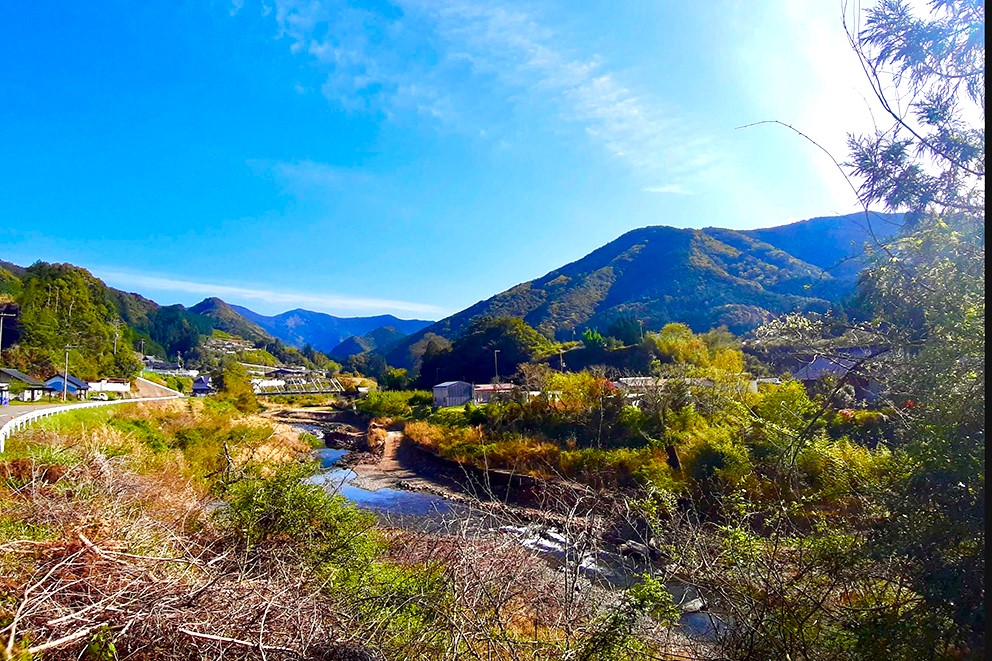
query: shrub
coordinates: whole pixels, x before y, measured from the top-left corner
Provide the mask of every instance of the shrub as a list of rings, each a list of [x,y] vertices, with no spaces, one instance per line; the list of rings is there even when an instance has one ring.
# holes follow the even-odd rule
[[[170,445],[169,439],[163,431],[149,421],[144,419],[113,417],[108,420],[109,426],[125,433],[132,434],[150,449],[157,453],[167,450]]]
[[[445,426],[466,426],[470,424],[470,413],[467,406],[459,406],[457,407],[450,407],[440,408],[432,413],[427,420],[430,424]],[[474,406],[472,413],[477,410]]]
[[[692,455],[687,459],[688,473],[697,484],[704,489],[710,486],[733,486],[738,484],[751,474],[752,470],[749,454],[746,447],[714,429],[703,441],[694,447]]]
[[[433,401],[433,394],[427,391],[371,391],[366,398],[357,401],[356,409],[374,418],[378,417],[400,419],[426,419],[430,414],[430,407]]]
[[[292,464],[279,467],[269,478],[250,477],[230,485],[225,494],[227,506],[216,513],[219,521],[249,548],[265,544],[278,544],[296,549],[304,559],[315,565],[332,564],[339,567],[357,566],[369,562],[380,552],[382,545],[374,531],[375,517],[351,505],[341,496],[328,493],[321,486],[304,480],[316,472],[316,464]]]

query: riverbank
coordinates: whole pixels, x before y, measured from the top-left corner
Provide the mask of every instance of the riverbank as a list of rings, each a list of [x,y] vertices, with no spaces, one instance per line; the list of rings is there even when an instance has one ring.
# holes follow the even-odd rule
[[[565,483],[553,484],[529,476],[480,471],[434,455],[418,446],[399,431],[373,424],[371,428],[350,412],[304,410],[272,412],[280,422],[319,428],[330,449],[317,452],[328,471],[321,479],[330,488],[362,506],[379,512],[383,524],[408,532],[426,533],[439,544],[452,537],[477,543],[496,540],[526,549],[549,563],[555,573],[573,573],[572,582],[582,582],[586,600],[600,605],[610,602],[612,591],[637,583],[644,574],[665,574],[667,587],[682,613],[680,633],[698,643],[700,639],[711,640],[719,623],[706,612],[706,602],[695,588],[675,579],[668,571],[650,561],[655,554],[636,529],[636,524],[615,508],[616,504],[587,487]]]
[[[604,522],[616,513],[616,503],[586,486],[564,481],[550,482],[529,476],[493,470],[485,471],[440,457],[420,447],[402,434],[399,429],[369,429],[368,421],[348,410],[276,408],[266,412],[265,416],[281,423],[306,427],[310,425],[320,428],[326,447],[348,451],[335,464],[353,471],[352,485],[367,490],[392,489],[423,493],[482,510],[520,524],[539,523],[551,526],[580,526],[618,543],[637,534],[629,525],[617,525],[616,521],[607,529]],[[381,437],[381,444],[369,439],[373,436]]]

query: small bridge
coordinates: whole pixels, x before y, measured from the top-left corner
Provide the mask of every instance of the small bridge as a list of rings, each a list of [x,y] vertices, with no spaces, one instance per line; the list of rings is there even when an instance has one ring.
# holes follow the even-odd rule
[[[255,393],[262,396],[281,395],[327,394],[343,393],[345,389],[337,378],[305,377],[300,377],[292,377],[284,379],[284,383],[280,385],[274,385],[261,384],[255,387]]]

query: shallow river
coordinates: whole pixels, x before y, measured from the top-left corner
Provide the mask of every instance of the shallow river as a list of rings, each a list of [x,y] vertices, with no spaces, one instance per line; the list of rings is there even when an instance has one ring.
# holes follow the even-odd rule
[[[365,489],[353,484],[358,475],[350,469],[335,466],[348,450],[326,448],[315,451],[324,471],[309,480],[341,495],[361,508],[375,511],[384,523],[408,529],[444,533],[456,529],[462,533],[467,527],[481,534],[496,532],[515,535],[522,545],[536,552],[556,566],[575,565],[585,577],[601,585],[613,588],[624,588],[634,582],[645,569],[614,552],[602,550],[587,552],[577,551],[566,536],[553,528],[536,525],[522,526],[506,525],[489,514],[433,495],[391,488]],[[685,612],[680,619],[680,626],[687,634],[712,640],[723,625],[714,615],[704,612]],[[696,611],[703,602],[693,587],[678,583],[665,585],[685,610]]]

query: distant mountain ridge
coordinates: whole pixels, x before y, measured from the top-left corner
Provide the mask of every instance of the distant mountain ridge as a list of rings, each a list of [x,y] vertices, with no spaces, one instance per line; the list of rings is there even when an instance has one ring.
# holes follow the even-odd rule
[[[274,336],[270,334],[259,325],[243,315],[233,306],[216,297],[210,297],[189,308],[190,312],[209,318],[214,322],[214,327],[229,334],[238,336],[253,342],[264,342],[271,341]]]
[[[871,228],[864,222],[865,214],[811,219],[768,229],[742,231],[717,228],[693,229],[653,226],[632,230],[582,258],[534,280],[520,284],[435,323],[381,351],[389,364],[408,367],[414,363],[409,349],[428,332],[454,340],[477,316],[519,316],[544,334],[561,340],[572,339],[585,328],[596,327],[603,329],[618,315],[632,315],[654,330],[671,321],[685,322],[698,332],[722,325],[740,335],[778,315],[790,312],[825,311],[851,291],[858,273],[865,266],[864,243],[893,237],[902,223],[900,214],[871,213]]]
[[[262,315],[242,306],[230,305],[231,310],[260,329],[292,346],[300,348],[308,344],[317,350],[329,354],[344,341],[352,337],[362,337],[379,329],[388,328],[402,336],[414,333],[434,322],[427,320],[404,320],[388,314],[365,317],[339,317],[323,313],[299,309],[292,310],[273,316]]]
[[[343,360],[355,354],[371,351],[398,342],[409,334],[403,333],[390,326],[384,326],[375,329],[362,336],[352,336],[344,340],[330,351],[329,357],[339,360]]]
[[[781,226],[741,231],[741,233],[770,244],[805,262],[817,266],[836,278],[847,279],[856,278],[865,265],[864,243],[868,242],[885,241],[894,236],[903,225],[904,215],[873,212],[859,212],[841,216],[819,217]]]

